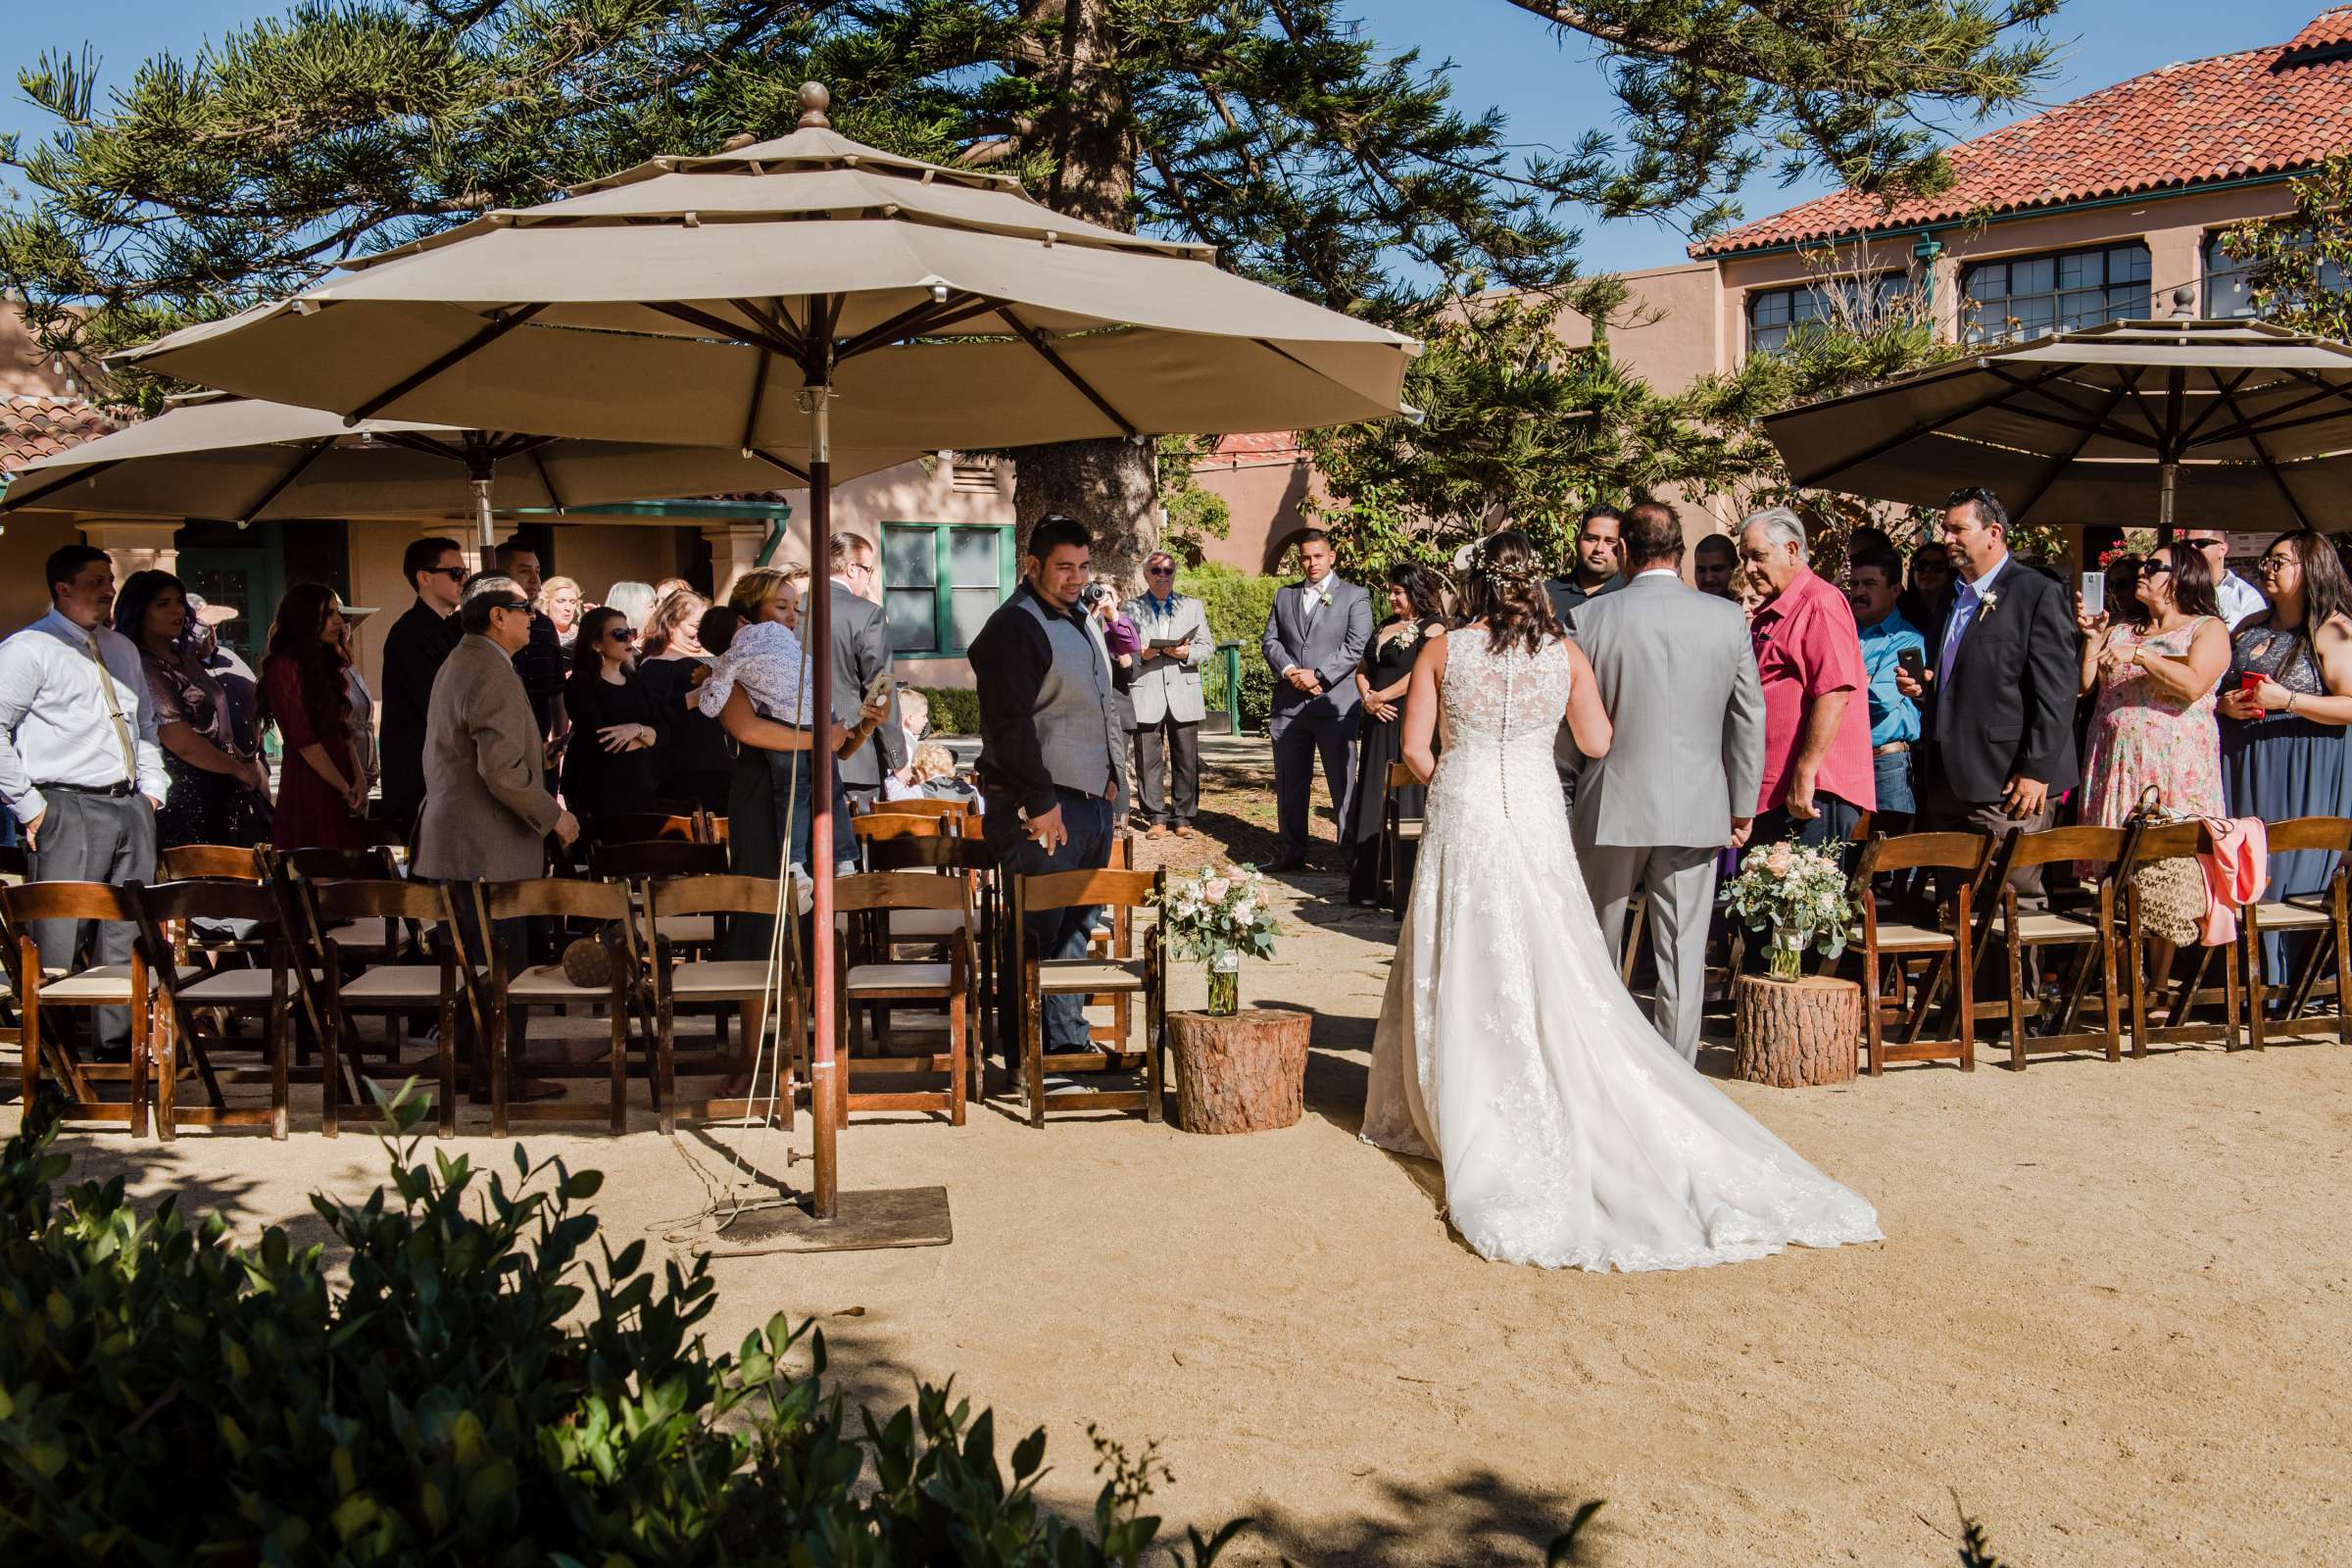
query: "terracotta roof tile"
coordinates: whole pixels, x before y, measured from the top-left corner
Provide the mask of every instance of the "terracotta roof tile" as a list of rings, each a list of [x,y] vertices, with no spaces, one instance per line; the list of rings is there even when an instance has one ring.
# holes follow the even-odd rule
[[[2324,13],[2292,43],[2172,66],[2121,82],[1962,144],[1949,154],[1958,180],[1937,196],[1895,203],[1890,209],[1861,192],[1835,192],[1690,247],[1696,258],[1899,229],[1984,214],[2016,213],[2080,201],[2305,168],[2352,145],[2352,54],[2332,46],[2352,42],[2352,6]]]
[[[13,472],[27,461],[55,455],[122,427],[127,420],[114,412],[76,398],[28,394],[0,396],[0,472]]]

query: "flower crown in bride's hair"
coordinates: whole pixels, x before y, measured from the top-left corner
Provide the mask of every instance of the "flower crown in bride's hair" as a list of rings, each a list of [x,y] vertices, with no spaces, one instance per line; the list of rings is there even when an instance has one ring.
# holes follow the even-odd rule
[[[1541,563],[1532,558],[1519,563],[1505,563],[1497,561],[1483,553],[1476,568],[1480,573],[1496,583],[1524,589],[1543,580],[1544,572]]]

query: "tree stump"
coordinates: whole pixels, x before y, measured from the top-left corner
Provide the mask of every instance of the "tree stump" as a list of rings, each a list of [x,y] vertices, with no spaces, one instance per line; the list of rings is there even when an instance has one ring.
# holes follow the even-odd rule
[[[1758,975],[1739,975],[1735,988],[1736,1014],[1735,1076],[1744,1081],[1784,1088],[1846,1083],[1855,1079],[1862,1018],[1860,988],[1851,981],[1815,976],[1781,982]]]
[[[1187,1132],[1209,1134],[1246,1133],[1286,1128],[1299,1121],[1303,1110],[1303,1081],[1313,1015],[1304,1011],[1247,1009],[1228,1016],[1184,1010],[1166,1014],[1167,1038],[1174,1052],[1179,1126]]]

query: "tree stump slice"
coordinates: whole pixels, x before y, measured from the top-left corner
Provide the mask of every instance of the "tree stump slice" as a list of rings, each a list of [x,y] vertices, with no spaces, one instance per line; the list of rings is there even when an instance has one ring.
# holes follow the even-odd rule
[[[1295,1125],[1303,1113],[1303,1084],[1313,1014],[1291,1010],[1246,1009],[1230,1016],[1183,1010],[1166,1014],[1167,1037],[1174,1053],[1179,1127],[1191,1133],[1227,1134],[1275,1130]]]
[[[1854,982],[1814,975],[1791,981],[1776,981],[1761,975],[1741,974],[1735,984],[1736,1027],[1734,1077],[1782,1089],[1852,1082],[1856,1076],[1861,1026],[1861,990]]]

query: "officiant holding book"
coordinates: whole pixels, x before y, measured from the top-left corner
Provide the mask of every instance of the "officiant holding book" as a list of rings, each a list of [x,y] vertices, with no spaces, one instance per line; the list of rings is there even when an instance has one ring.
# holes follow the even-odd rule
[[[1177,564],[1170,554],[1157,550],[1145,560],[1146,590],[1122,607],[1142,641],[1128,695],[1133,705],[1139,813],[1147,825],[1146,837],[1191,836],[1198,808],[1200,773],[1199,732],[1205,713],[1200,672],[1213,647],[1201,601],[1175,591]]]

